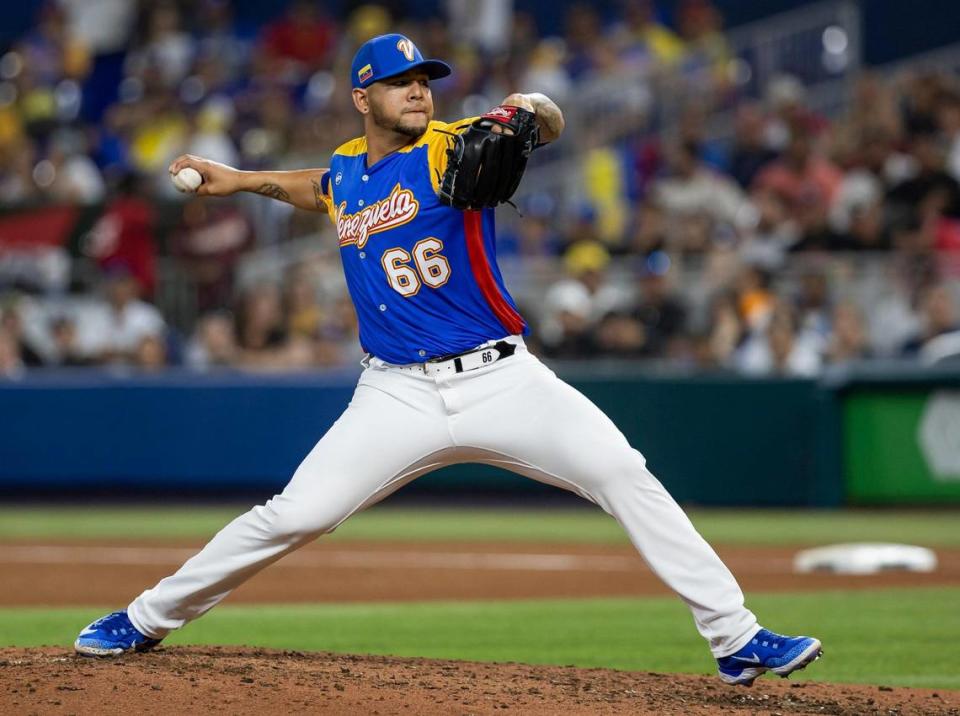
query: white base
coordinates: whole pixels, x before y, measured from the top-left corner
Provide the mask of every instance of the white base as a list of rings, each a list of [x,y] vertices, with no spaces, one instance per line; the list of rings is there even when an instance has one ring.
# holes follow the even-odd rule
[[[932,550],[917,546],[883,543],[854,543],[828,546],[801,551],[794,557],[794,571],[802,573],[819,572],[829,572],[841,574],[873,574],[889,571],[930,572],[937,569],[937,558]]]

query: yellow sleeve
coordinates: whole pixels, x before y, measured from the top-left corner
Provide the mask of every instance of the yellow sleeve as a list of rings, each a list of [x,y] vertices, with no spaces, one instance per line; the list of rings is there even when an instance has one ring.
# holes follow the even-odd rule
[[[319,181],[313,180],[313,185],[316,202],[319,206],[322,201],[325,206],[328,214],[332,222],[336,224],[336,212],[332,190],[332,184],[330,170],[326,169],[322,173]]]
[[[315,187],[317,198],[325,201],[330,219],[336,226],[337,207],[334,195],[334,186],[335,182],[330,169],[326,169],[321,176],[319,187]],[[366,153],[367,149],[366,137],[359,137],[346,142],[333,151],[333,155],[353,157]]]
[[[462,133],[479,117],[471,117],[450,123],[432,122],[423,140],[427,146],[427,154],[431,181],[435,192],[439,191],[441,179],[446,170],[448,161],[447,150],[451,145],[450,133]]]

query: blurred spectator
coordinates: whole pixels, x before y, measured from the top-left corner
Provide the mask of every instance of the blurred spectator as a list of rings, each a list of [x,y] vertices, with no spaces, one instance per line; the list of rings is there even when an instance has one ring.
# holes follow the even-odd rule
[[[229,305],[232,299],[235,264],[243,250],[252,244],[252,234],[248,219],[234,203],[191,197],[184,207],[180,226],[176,227],[170,239],[171,253],[176,257],[192,284],[198,311],[204,312]]]
[[[449,21],[449,25],[456,39],[474,45],[487,54],[495,54],[504,51],[510,38],[510,26],[513,13],[513,0],[485,0],[479,3],[472,0],[446,0],[445,4]]]
[[[98,141],[93,150],[93,155],[105,173],[117,176],[122,176],[132,170],[132,159],[130,155],[131,148],[132,122],[133,111],[127,104],[117,104],[111,106],[105,111],[98,134]]]
[[[869,311],[866,316],[872,352],[878,357],[890,359],[902,356],[902,346],[920,331],[921,321],[914,305],[914,295],[917,291],[912,285],[911,268],[899,261],[894,264],[885,266],[880,278],[883,283],[883,289],[876,294],[869,297]]]
[[[596,211],[592,206],[584,205],[563,223],[563,241],[565,250],[579,243],[601,243],[598,229],[596,224],[597,218]]]
[[[709,80],[721,86],[727,82],[728,74],[727,69],[731,54],[727,41],[722,32],[722,18],[716,7],[708,0],[684,0],[679,4],[677,21],[679,34],[686,46],[686,51],[683,62],[685,73],[700,73],[703,69],[710,73],[702,79],[705,86]]]
[[[16,91],[18,119],[25,132],[34,140],[41,141],[55,129],[58,121],[55,88],[37,77],[38,68],[30,64],[30,53],[25,51],[22,69],[16,79]]]
[[[937,125],[945,140],[946,145],[946,157],[945,168],[955,180],[960,180],[960,93],[956,90],[946,90],[941,95],[937,112]]]
[[[358,335],[358,323],[354,307],[348,293],[344,292],[337,297],[333,301],[322,328],[322,336],[325,342],[337,345],[343,361],[354,355],[358,361],[363,354],[357,343]]]
[[[702,214],[715,221],[735,225],[740,211],[744,208],[745,198],[738,186],[726,176],[706,167],[699,159],[699,148],[689,143],[678,142],[671,145],[668,150],[669,176],[655,182],[652,191],[655,201],[668,212],[681,215]]]
[[[849,235],[853,243],[851,249],[874,251],[889,250],[893,247],[891,237],[883,222],[883,207],[880,200],[856,205],[850,209]]]
[[[609,246],[616,246],[621,242],[628,220],[628,208],[626,197],[624,171],[620,157],[612,148],[599,147],[587,151],[583,158],[583,189],[584,199],[590,208],[597,237]]]
[[[17,341],[0,325],[0,378],[4,378],[11,379],[20,377],[24,373],[25,367],[19,353],[19,347]]]
[[[156,337],[162,340],[166,330],[163,318],[155,307],[139,299],[139,285],[135,277],[122,265],[109,268],[104,278],[105,300],[99,300],[81,308],[77,315],[77,342],[82,353],[100,363],[130,363],[134,361],[139,347],[145,337]]]
[[[888,193],[887,198],[891,206],[891,210],[903,216],[915,210],[921,219],[937,218],[943,215],[960,216],[960,184],[946,171],[944,148],[941,144],[938,135],[932,132],[914,133],[909,151],[915,163],[916,170],[913,176],[893,187]]]
[[[544,300],[545,313],[541,330],[541,337],[548,354],[560,357],[582,357],[590,354],[591,330],[599,320],[610,313],[629,309],[633,300],[630,291],[611,282],[606,270],[610,260],[609,254],[600,242],[582,241],[570,247],[564,256],[564,264],[570,278],[559,282],[550,288]]]
[[[565,55],[565,49],[562,41],[557,38],[545,38],[538,43],[530,55],[529,63],[519,84],[523,88],[535,88],[549,97],[562,106],[568,98],[571,90],[571,81],[564,67],[563,62]]]
[[[237,80],[244,71],[244,65],[249,61],[250,43],[239,31],[234,22],[233,11],[233,3],[229,0],[202,0],[197,4],[199,16],[196,26],[198,34],[198,58],[195,69],[206,90],[211,93],[221,90],[231,82]]]
[[[613,311],[602,317],[593,332],[590,353],[600,356],[611,357],[626,359],[642,357],[647,350],[648,338],[643,326],[632,314],[622,311]]]
[[[894,217],[890,219],[890,228],[893,244],[902,256],[912,258],[919,262],[928,262],[936,242],[936,233],[935,229],[940,221],[936,216],[924,218],[917,212],[904,207],[904,211],[895,211],[887,205]],[[911,272],[920,270],[918,263],[914,263],[909,267]]]
[[[734,144],[729,166],[730,175],[744,188],[749,187],[759,171],[777,157],[777,153],[768,146],[765,132],[766,121],[759,107],[748,103],[738,107],[736,114]]]
[[[794,211],[800,209],[805,202],[813,202],[829,208],[840,187],[842,175],[838,168],[826,159],[816,154],[813,148],[813,137],[809,129],[799,123],[795,123],[790,128],[789,142],[781,158],[766,166],[756,177],[754,186],[777,192],[787,200],[789,208]]]
[[[22,316],[16,298],[5,300],[0,306],[0,329],[6,337],[10,344],[7,349],[15,354],[17,359],[16,364],[22,367],[37,367],[43,365],[43,360],[40,354],[33,349],[26,341],[24,337],[24,329]]]
[[[280,367],[284,362],[283,350],[287,341],[287,332],[285,328],[280,292],[276,285],[264,283],[247,290],[241,297],[236,317],[238,345],[242,352],[240,362],[251,366],[268,367]]]
[[[167,364],[167,353],[166,344],[160,336],[156,335],[146,335],[141,338],[136,350],[134,358],[134,363],[136,367],[149,372],[154,372],[162,370]]]
[[[867,70],[861,73],[856,79],[851,99],[845,111],[844,122],[857,137],[879,137],[892,138],[901,136],[903,125],[898,100],[891,83],[885,81],[881,73]]]
[[[137,5],[126,0],[56,0],[65,13],[70,36],[94,56],[121,51],[128,43],[136,15]]]
[[[784,265],[788,251],[798,241],[798,227],[788,214],[786,204],[778,193],[771,190],[757,189],[751,193],[751,202],[754,213],[754,223],[752,227],[747,227],[746,234],[738,249],[744,263],[760,266],[768,271],[779,271]]]
[[[665,274],[647,270],[642,275],[639,282],[640,291],[639,302],[632,313],[645,331],[645,353],[650,356],[668,355],[670,345],[673,340],[683,335],[686,322],[686,309],[680,297],[672,291],[669,280]]]
[[[810,377],[819,372],[821,364],[821,357],[815,342],[803,334],[799,334],[796,316],[790,305],[780,301],[771,313],[770,320],[765,328],[754,333],[738,350],[734,358],[739,371],[749,375],[777,375]]]
[[[796,135],[803,135],[808,141],[817,137],[827,128],[827,120],[811,110],[805,86],[797,77],[789,74],[778,74],[770,79],[765,89],[766,101],[770,111],[765,130],[768,145],[776,151],[780,152],[786,149]]]
[[[881,201],[884,193],[884,186],[879,176],[864,168],[857,167],[846,172],[831,207],[830,214],[830,225],[838,232],[850,230],[854,213],[862,210],[866,207]]]
[[[176,3],[171,0],[161,0],[153,4],[146,21],[146,27],[143,32],[145,41],[140,50],[132,55],[128,60],[135,71],[156,70],[166,87],[175,87],[185,78],[191,67],[196,51],[196,41],[183,27],[180,11]]]
[[[220,96],[206,101],[195,118],[195,130],[185,152],[236,167],[240,162],[239,153],[229,133],[230,128],[234,120],[235,110],[232,102],[225,97]]]
[[[316,283],[305,266],[295,266],[289,272],[284,284],[284,298],[287,333],[291,338],[298,338],[311,344],[319,343],[325,318],[325,313],[319,302],[318,290]]]
[[[41,188],[36,184],[33,175],[36,158],[35,144],[31,140],[24,138],[22,142],[12,143],[0,149],[0,206],[10,207],[20,204],[36,203],[42,196]]]
[[[813,341],[823,343],[830,334],[832,323],[831,319],[832,305],[829,283],[823,266],[814,265],[804,270],[799,277],[799,289],[794,302],[797,312],[797,319],[799,330],[808,334]]]
[[[166,172],[169,163],[184,145],[189,129],[184,110],[171,90],[152,83],[150,94],[133,111],[129,155],[132,168],[142,174],[154,176],[158,179],[158,187],[171,196],[175,193]]]
[[[907,133],[911,135],[929,135],[936,131],[937,109],[938,100],[943,88],[942,78],[936,72],[924,72],[914,76],[908,76],[903,83],[904,93],[902,106],[903,119]]]
[[[88,356],[84,356],[77,341],[76,325],[73,319],[65,314],[54,318],[50,323],[50,334],[53,346],[53,351],[46,364],[50,366],[67,367],[77,367],[91,365],[92,361]]]
[[[224,312],[213,312],[201,318],[185,352],[185,362],[188,367],[199,370],[208,370],[214,368],[221,368],[235,365],[238,357],[238,348],[235,337],[233,317]]]
[[[69,34],[63,10],[55,2],[44,2],[41,8],[36,26],[23,40],[19,49],[23,56],[25,73],[29,72],[30,84],[38,92],[50,88],[64,77],[82,77],[87,67],[87,57],[85,49]],[[40,98],[35,95],[32,101],[36,101]]]
[[[599,14],[595,8],[585,3],[577,3],[572,5],[567,9],[565,17],[565,37],[567,49],[567,59],[566,68],[568,73],[574,80],[594,69],[596,58],[604,41],[602,34],[602,24]]]
[[[366,3],[360,2],[347,17],[347,32],[351,46],[357,47],[371,37],[391,32],[395,29],[391,11],[384,2],[378,3]]]
[[[799,234],[799,240],[789,248],[793,252],[812,251],[848,251],[857,248],[855,241],[848,235],[835,231],[829,223],[829,208],[824,196],[815,189],[795,197],[793,208]]]
[[[518,256],[530,259],[541,257],[555,256],[560,253],[561,239],[554,226],[554,213],[557,207],[553,199],[547,194],[534,194],[521,207],[523,217],[498,234],[497,249],[498,256]]]
[[[612,42],[617,48],[626,67],[672,67],[681,60],[685,51],[684,44],[677,35],[663,24],[657,16],[656,8],[651,0],[620,0],[620,15],[622,19],[611,31]]]
[[[134,174],[128,174],[119,180],[115,196],[107,205],[103,213],[85,237],[83,248],[84,253],[95,260],[102,270],[109,271],[116,269],[127,272],[139,282],[139,295],[152,298],[156,287],[156,242],[154,236],[154,211],[152,205],[143,197],[144,189],[142,179]]]
[[[688,257],[695,256],[708,256],[713,252],[722,251],[722,244],[731,237],[730,228],[725,225],[716,225],[710,217],[702,212],[686,215],[674,215],[670,217],[672,230],[670,234],[670,249]]]
[[[941,283],[929,287],[920,295],[919,302],[922,325],[917,334],[905,343],[902,349],[903,354],[909,356],[919,356],[927,362],[934,362],[941,358],[954,353],[956,348],[960,348],[960,320],[954,295],[949,285]]]
[[[51,166],[53,178],[49,185],[49,195],[56,202],[72,204],[90,205],[102,202],[107,191],[99,169],[87,153],[86,141],[82,134],[72,130],[59,130],[51,136],[48,160]]]
[[[285,15],[264,28],[261,37],[262,50],[272,71],[279,78],[294,82],[301,80],[328,60],[333,49],[335,26],[331,21],[321,15],[318,3],[313,0],[295,0],[289,4]]]
[[[701,346],[701,363],[706,367],[717,366],[726,367],[731,364],[736,350],[741,344],[746,334],[746,328],[742,319],[736,297],[732,292],[722,292],[714,298],[710,307],[709,326],[709,333],[702,338]]]
[[[653,201],[646,201],[637,207],[634,222],[633,230],[625,247],[627,253],[641,257],[645,259],[655,252],[663,252],[668,248],[669,228],[670,223],[666,214],[662,208]]]
[[[763,328],[767,323],[776,303],[776,295],[771,289],[772,275],[761,267],[753,265],[746,265],[742,269],[737,280],[736,293],[737,311],[749,331],[757,331]]]
[[[841,364],[870,358],[872,354],[869,343],[866,325],[862,313],[856,304],[849,302],[839,303],[834,309],[832,316],[832,329],[825,353],[825,361],[831,364]]]
[[[692,101],[685,104],[680,110],[677,118],[676,133],[677,141],[692,147],[696,147],[697,157],[702,163],[724,177],[729,178],[727,168],[729,161],[729,150],[726,142],[722,141],[708,130],[709,115],[705,106],[699,102]]]
[[[809,377],[818,374],[821,364],[821,356],[819,350],[819,343],[807,333],[799,332],[793,315],[788,308],[781,311],[775,311],[767,330],[767,339],[773,371],[777,374]]]

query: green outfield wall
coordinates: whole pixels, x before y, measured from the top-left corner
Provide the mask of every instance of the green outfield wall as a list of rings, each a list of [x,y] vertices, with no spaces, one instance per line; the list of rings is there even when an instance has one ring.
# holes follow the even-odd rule
[[[842,392],[843,427],[843,472],[847,502],[855,504],[952,503],[960,503],[960,389],[937,383],[915,382],[889,382],[861,385],[853,384]]]

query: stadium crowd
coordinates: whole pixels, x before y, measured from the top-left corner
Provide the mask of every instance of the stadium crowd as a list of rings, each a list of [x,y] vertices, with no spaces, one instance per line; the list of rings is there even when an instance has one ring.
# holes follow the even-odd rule
[[[615,18],[602,17],[588,2],[568,5],[563,37],[540,36],[534,16],[512,11],[509,0],[485,3],[476,22],[463,22],[469,3],[448,0],[446,18],[406,19],[397,3],[352,5],[342,16],[327,15],[319,2],[295,0],[271,22],[250,32],[236,24],[228,1],[53,0],[45,3],[35,25],[0,56],[0,375],[15,376],[34,366],[110,365],[155,370],[173,365],[274,370],[340,366],[359,359],[355,318],[339,270],[329,221],[257,196],[207,201],[175,194],[165,170],[172,157],[189,152],[244,168],[323,166],[331,150],[360,130],[344,83],[355,47],[372,35],[398,30],[416,39],[425,55],[448,58],[457,73],[433,86],[440,119],[474,115],[513,91],[543,91],[586,119],[533,164],[519,204],[524,219],[505,222],[498,248],[512,285],[532,326],[535,348],[549,357],[659,359],[679,365],[756,374],[816,375],[829,365],[870,358],[909,358],[929,362],[960,353],[960,314],[956,292],[960,263],[960,82],[948,73],[925,72],[886,77],[862,72],[841,114],[826,117],[811,110],[800,79],[777,76],[754,98],[744,90],[717,11],[708,0],[683,0],[668,24],[651,0],[623,0]],[[636,89],[648,82],[627,122],[590,122],[590,109],[576,106],[585,88]],[[39,212],[50,222],[67,206],[62,246],[7,244],[4,221]],[[563,202],[535,179],[559,166],[583,186],[577,201]],[[654,110],[664,78],[690,92],[666,125]],[[180,312],[159,266],[173,266],[191,311]],[[241,270],[252,256],[287,257],[266,274]],[[735,117],[729,137],[709,128],[714,109]],[[310,251],[292,250],[307,235],[318,235]]]

